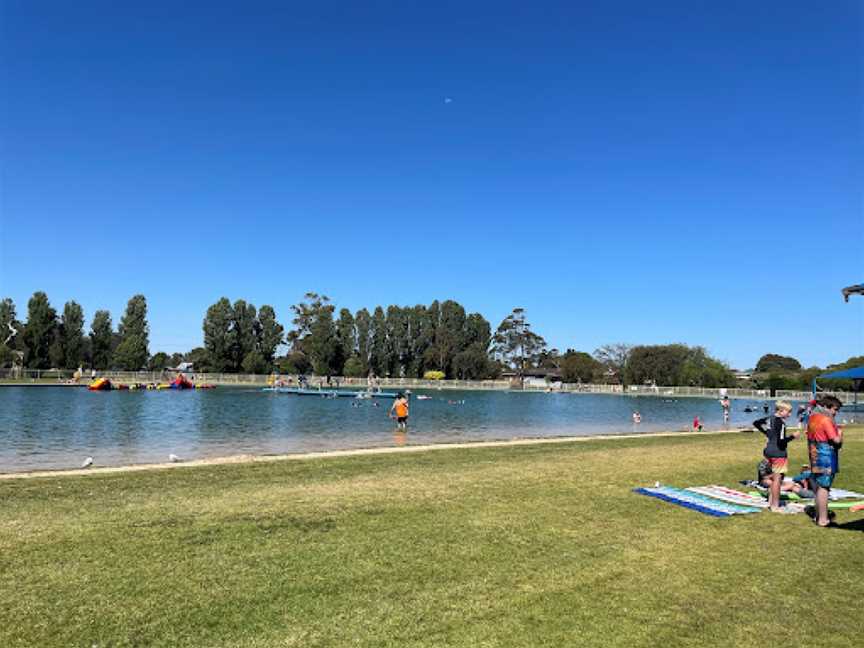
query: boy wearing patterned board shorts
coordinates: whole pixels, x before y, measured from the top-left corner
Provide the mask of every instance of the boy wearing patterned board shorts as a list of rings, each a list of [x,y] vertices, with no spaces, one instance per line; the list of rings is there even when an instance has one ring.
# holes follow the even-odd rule
[[[768,462],[769,471],[760,481],[767,484],[769,488],[768,504],[771,511],[776,512],[781,511],[780,498],[782,484],[785,474],[788,470],[788,460],[787,443],[799,436],[797,432],[788,433],[786,428],[785,419],[791,414],[792,408],[791,404],[785,401],[779,400],[775,404],[775,415],[756,420],[753,424],[755,428],[767,436],[767,441],[763,454],[764,460]]]
[[[821,527],[831,526],[828,508],[829,496],[834,477],[839,470],[839,450],[842,445],[842,433],[833,420],[843,403],[833,396],[825,396],[818,400],[807,426],[808,450],[811,474],[810,481],[815,493],[815,509],[814,522]]]

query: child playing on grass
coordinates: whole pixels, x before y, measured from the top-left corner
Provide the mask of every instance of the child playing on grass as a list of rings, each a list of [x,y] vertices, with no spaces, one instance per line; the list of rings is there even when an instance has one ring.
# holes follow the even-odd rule
[[[806,472],[798,475],[791,479],[785,478],[781,481],[780,489],[781,493],[793,493],[802,499],[811,499],[815,496],[809,488],[808,482],[809,474],[809,466],[806,466]],[[763,458],[757,466],[757,479],[755,483],[762,487],[770,488],[772,484],[773,474],[771,465],[768,459]]]
[[[791,414],[792,408],[791,404],[785,401],[779,400],[775,404],[775,415],[756,420],[753,424],[755,428],[767,436],[767,440],[763,455],[771,471],[763,478],[760,474],[760,482],[769,487],[768,508],[775,513],[781,511],[780,502],[780,496],[783,480],[788,467],[787,443],[799,436],[797,432],[787,433],[785,419]]]
[[[822,528],[834,524],[829,520],[828,503],[829,495],[833,480],[839,469],[838,451],[842,445],[842,433],[833,419],[843,404],[840,400],[832,396],[825,396],[818,400],[808,422],[807,429],[808,450],[811,474],[809,481],[815,493],[814,522]]]

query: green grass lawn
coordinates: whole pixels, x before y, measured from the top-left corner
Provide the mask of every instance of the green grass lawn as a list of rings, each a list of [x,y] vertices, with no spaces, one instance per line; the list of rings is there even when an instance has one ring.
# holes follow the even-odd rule
[[[768,514],[714,518],[631,493],[633,487],[661,482],[678,486],[734,483],[753,474],[764,440],[760,434],[597,441],[502,448],[452,449],[409,454],[350,457],[4,481],[0,482],[0,646],[471,646],[735,646],[780,645],[861,646],[864,621],[864,513],[838,512],[839,529],[817,529],[806,516]],[[848,430],[837,486],[864,491],[864,430]],[[790,465],[803,463],[805,445],[796,441]]]

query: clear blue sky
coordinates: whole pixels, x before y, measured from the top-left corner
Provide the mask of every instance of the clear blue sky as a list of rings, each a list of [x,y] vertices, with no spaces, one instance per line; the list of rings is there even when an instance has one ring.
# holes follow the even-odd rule
[[[349,309],[454,298],[495,325],[515,306],[525,307],[533,327],[555,347],[590,351],[606,342],[699,344],[736,367],[750,367],[765,352],[795,355],[806,365],[838,362],[864,351],[864,298],[843,304],[839,288],[864,281],[862,5],[854,0],[738,2],[232,2],[50,2],[2,1],[2,192],[0,196],[0,296],[12,296],[23,320],[31,293],[44,289],[58,312],[69,298],[84,305],[88,327],[95,309],[108,308],[117,324],[130,295],[144,292],[150,307],[151,351],[184,351],[200,343],[205,308],[222,296],[273,305],[284,324],[306,290],[322,292]]]

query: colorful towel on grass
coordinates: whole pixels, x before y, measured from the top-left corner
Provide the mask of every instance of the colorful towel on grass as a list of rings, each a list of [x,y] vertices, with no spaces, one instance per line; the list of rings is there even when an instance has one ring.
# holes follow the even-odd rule
[[[864,494],[853,491],[835,488],[831,488],[829,495],[829,501],[836,501],[848,499],[864,500]],[[751,480],[745,481],[739,482],[755,489],[763,496],[767,498],[768,494],[768,488]],[[780,499],[797,500],[805,500],[796,494],[791,492],[783,492]],[[755,494],[751,490],[750,494]]]
[[[835,500],[831,499],[828,504],[828,508],[834,510],[841,510],[850,509],[864,503],[862,500]],[[784,502],[788,502],[785,506],[794,507],[799,507],[812,506],[815,500],[810,499],[806,499],[787,497],[787,493],[782,493],[781,498]],[[763,493],[759,491],[751,491],[750,494],[756,496],[760,496],[767,498],[767,493]],[[795,503],[792,502],[794,498]]]
[[[860,500],[864,499],[864,494],[852,491],[836,488],[832,488],[829,492],[829,500],[833,501],[845,499],[855,499]]]
[[[761,508],[767,508],[768,504],[766,499],[757,495],[753,495],[721,486],[715,485],[695,487],[689,487],[686,490],[711,497],[726,502],[750,507]]]
[[[761,509],[753,506],[747,506],[721,501],[712,497],[683,489],[665,486],[641,488],[634,489],[634,492],[652,497],[715,517],[726,517],[738,514],[758,513]]]

